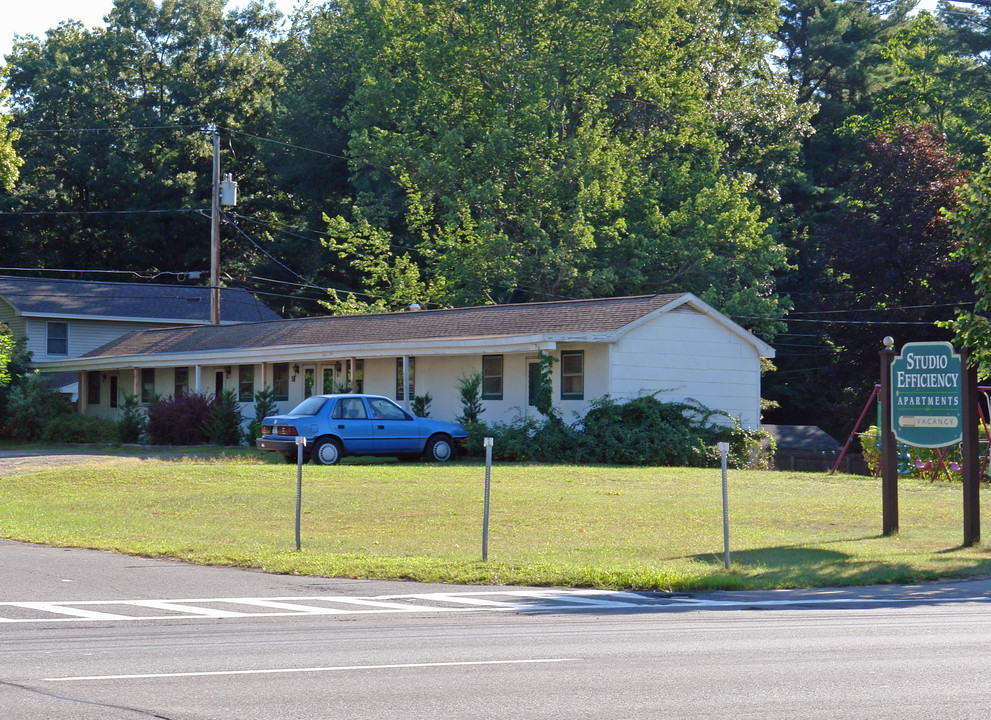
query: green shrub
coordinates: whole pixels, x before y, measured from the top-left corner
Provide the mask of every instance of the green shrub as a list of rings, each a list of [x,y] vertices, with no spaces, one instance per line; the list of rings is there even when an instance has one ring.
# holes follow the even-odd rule
[[[146,427],[146,416],[136,395],[124,393],[123,403],[120,405],[118,418],[116,422],[117,435],[120,443],[136,443],[140,441]]]
[[[214,398],[210,412],[203,425],[203,432],[207,441],[211,444],[223,446],[234,446],[240,444],[243,436],[241,425],[243,418],[236,393],[232,390],[224,390],[219,397]]]
[[[481,401],[481,393],[482,377],[481,373],[476,371],[459,377],[459,396],[462,406],[462,414],[454,420],[460,424],[466,425],[479,422],[479,416],[485,411]]]
[[[432,397],[429,392],[422,395],[415,395],[412,400],[411,407],[412,413],[417,417],[425,418],[429,417],[429,406],[432,401]]]
[[[717,442],[730,442],[729,462],[738,467],[765,467],[773,453],[773,443],[765,432],[743,430],[738,423],[716,424],[712,418],[726,416],[694,402],[664,403],[651,396],[643,396],[620,404],[607,397],[594,401],[585,417],[573,425],[567,425],[553,414],[545,420],[533,417],[518,418],[510,423],[494,423],[490,425],[479,422],[464,424],[468,437],[465,450],[468,455],[477,456],[484,454],[482,442],[485,436],[494,437],[493,458],[498,460],[576,463],[643,465],[718,466],[721,459],[717,446]]]
[[[86,443],[113,443],[117,441],[118,435],[116,424],[110,420],[73,414],[59,416],[49,421],[42,434],[42,439],[47,442]]]
[[[36,373],[32,373],[21,378],[16,382],[9,395],[6,410],[6,434],[13,439],[27,441],[40,440],[47,424],[59,416],[74,414],[68,397],[51,386],[46,378]]]
[[[268,416],[275,414],[277,409],[274,390],[270,385],[254,393],[254,408],[255,416],[249,423],[247,433],[247,440],[249,444],[254,445],[255,441],[261,434],[261,427],[263,419]]]

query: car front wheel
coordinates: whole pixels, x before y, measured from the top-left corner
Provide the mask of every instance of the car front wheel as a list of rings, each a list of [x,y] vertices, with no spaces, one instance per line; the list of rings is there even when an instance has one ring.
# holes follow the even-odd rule
[[[427,460],[435,462],[445,462],[453,459],[455,453],[453,443],[449,437],[443,436],[435,436],[430,439],[427,444],[424,453]]]
[[[339,442],[333,438],[324,438],[316,442],[313,448],[311,455],[314,463],[320,465],[333,465],[338,463],[343,455],[343,450]]]

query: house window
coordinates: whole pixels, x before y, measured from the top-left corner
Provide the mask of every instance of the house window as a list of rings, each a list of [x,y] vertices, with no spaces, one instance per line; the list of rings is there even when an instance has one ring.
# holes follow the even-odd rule
[[[64,322],[47,322],[47,355],[68,355],[68,323]]]
[[[561,351],[561,400],[584,400],[584,384],[583,380],[584,370],[584,351]]]
[[[253,402],[254,396],[254,365],[241,365],[239,368],[239,393],[238,391],[239,402]]]
[[[109,401],[110,408],[118,408],[118,378],[115,374],[110,376]]]
[[[146,403],[152,402],[155,396],[155,372],[154,368],[145,368],[141,370],[141,402]]]
[[[492,400],[503,400],[503,355],[487,355],[482,357],[482,379],[481,398]]]
[[[188,394],[189,390],[189,371],[188,367],[179,367],[174,370],[175,375],[174,386],[174,397],[178,398]]]
[[[274,397],[274,401],[287,401],[289,398],[289,367],[288,363],[272,364],[272,378]]]
[[[87,403],[91,405],[96,405],[100,404],[100,398],[101,380],[100,373],[96,372],[89,372],[87,375]]]
[[[322,374],[322,390],[323,394],[332,394],[335,390],[335,385],[334,368],[324,368]]]
[[[403,357],[396,357],[396,398],[400,401],[404,401]],[[415,357],[409,357],[409,389],[411,398],[415,396],[414,378],[415,376]]]
[[[536,407],[540,389],[541,371],[541,364],[538,362],[530,362],[528,365],[528,390],[527,394],[528,400],[528,405],[532,407]]]
[[[347,381],[350,388],[350,392],[355,393],[363,393],[363,360],[357,358],[354,363],[355,372],[354,373],[355,377],[353,382],[351,378],[351,364],[347,362]]]

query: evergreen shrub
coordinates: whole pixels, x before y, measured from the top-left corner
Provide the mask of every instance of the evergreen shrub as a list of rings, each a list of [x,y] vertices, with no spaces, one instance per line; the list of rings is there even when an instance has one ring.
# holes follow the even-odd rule
[[[207,441],[211,444],[223,446],[235,446],[240,444],[243,436],[241,406],[238,401],[237,394],[232,390],[224,390],[219,397],[214,398],[210,412],[203,426],[203,432]]]

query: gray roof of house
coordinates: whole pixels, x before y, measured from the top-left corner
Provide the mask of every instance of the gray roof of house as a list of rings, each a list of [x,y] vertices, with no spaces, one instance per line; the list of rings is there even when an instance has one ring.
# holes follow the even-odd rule
[[[155,322],[210,322],[209,288],[156,284],[104,282],[0,276],[0,296],[21,313],[33,315],[142,319]],[[262,304],[249,291],[233,288],[221,288],[221,322],[250,322],[279,319],[279,315]]]
[[[820,428],[816,426],[784,425],[773,425],[763,424],[760,428],[766,431],[775,439],[778,450],[812,450],[834,452],[841,449],[842,445]]]
[[[577,334],[614,332],[652,312],[687,296],[687,293],[633,297],[485,306],[452,309],[343,316],[330,316],[222,326],[197,326],[185,328],[149,329],[125,335],[83,356],[87,358],[163,353],[202,352],[263,347],[405,342],[478,338],[493,338],[540,334]]]

